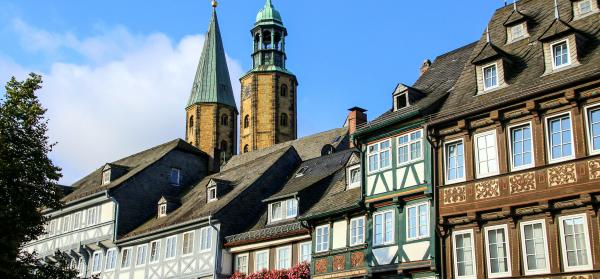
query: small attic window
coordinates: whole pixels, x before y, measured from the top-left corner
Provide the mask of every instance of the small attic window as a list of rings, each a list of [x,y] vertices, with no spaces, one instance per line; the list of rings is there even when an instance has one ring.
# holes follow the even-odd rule
[[[408,106],[408,102],[407,95],[406,93],[404,93],[397,95],[395,98],[395,110],[398,110]]]
[[[361,172],[360,165],[356,165],[347,168],[347,177],[348,179],[347,184],[347,188],[350,189],[357,188],[361,186]]]
[[[301,167],[303,168],[299,169],[295,176],[296,178],[300,177],[304,175],[308,169],[308,167]]]
[[[210,202],[218,200],[217,193],[217,188],[216,186],[212,186],[207,188],[207,201]]]
[[[110,169],[108,170],[103,171],[102,176],[102,185],[106,185],[110,183],[111,181],[111,171]]]
[[[167,204],[165,203],[161,204],[159,204],[158,207],[158,218],[163,217],[167,215]]]
[[[529,35],[527,29],[527,27],[526,22],[523,22],[513,25],[507,27],[507,44],[512,43],[523,39],[530,36]]]
[[[593,0],[579,0],[577,1],[573,1],[573,11],[574,17],[575,19],[579,19],[587,16],[593,13],[598,11],[597,1]]]
[[[483,79],[484,91],[490,90],[495,88],[498,87],[497,63],[494,63],[483,67]]]
[[[174,168],[172,168],[170,174],[170,184],[175,186],[179,186],[181,181],[181,173],[180,169]]]
[[[551,45],[552,57],[552,64],[554,69],[556,69],[570,65],[570,61],[571,61],[570,57],[568,40],[564,40],[555,43]]]

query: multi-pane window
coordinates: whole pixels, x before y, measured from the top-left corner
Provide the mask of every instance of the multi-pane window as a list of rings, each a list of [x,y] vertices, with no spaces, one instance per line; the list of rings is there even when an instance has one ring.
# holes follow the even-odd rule
[[[490,227],[485,229],[487,266],[489,278],[510,276],[510,262],[507,229],[506,224],[501,226]]]
[[[393,243],[394,239],[393,234],[394,227],[393,215],[393,211],[389,211],[381,212],[374,214],[374,234],[373,245],[381,245],[386,244]]]
[[[377,171],[386,169],[390,167],[390,162],[391,158],[390,154],[391,144],[390,140],[387,140],[374,144],[368,146],[368,150],[367,154],[368,158],[369,172],[371,173]]]
[[[577,214],[579,215],[564,216],[559,218],[560,232],[563,263],[566,271],[585,270],[592,268],[592,262],[590,245],[588,231],[587,220],[585,214]]]
[[[574,154],[572,140],[571,118],[569,113],[564,115],[548,119],[547,124],[548,133],[547,131],[550,162],[555,162],[573,158]]]
[[[92,260],[92,274],[96,274],[101,272],[102,270],[102,251],[97,251],[93,253]]]
[[[248,254],[245,254],[241,255],[236,255],[235,260],[235,271],[243,274],[247,274],[248,272]]]
[[[125,269],[130,267],[131,266],[132,248],[126,248],[122,250],[121,261],[121,269]]]
[[[170,184],[178,186],[179,185],[180,185],[181,176],[181,172],[180,170],[176,168],[172,168],[170,174]]]
[[[578,9],[579,15],[581,16],[589,13],[592,12],[592,5],[591,0],[581,0],[577,2],[576,2]]]
[[[471,229],[466,231],[453,232],[454,267],[455,269],[455,276],[458,278],[475,278],[476,274],[476,270],[473,246],[473,234]]]
[[[291,248],[292,247],[288,246],[287,247],[283,247],[277,248],[276,252],[277,254],[277,269],[287,269],[291,267]]]
[[[114,270],[116,265],[117,253],[117,251],[114,247],[113,249],[109,249],[106,254],[105,270]]]
[[[312,243],[310,242],[305,242],[300,244],[299,253],[299,262],[310,262],[311,260],[312,247]]]
[[[329,225],[324,225],[316,228],[316,232],[315,245],[316,252],[321,252],[328,251],[329,249]]]
[[[98,208],[96,207],[92,207],[87,210],[87,225],[89,226],[94,225],[98,223]]]
[[[525,272],[526,275],[540,274],[549,272],[549,267],[546,232],[544,221],[539,221],[521,222],[521,241]]]
[[[77,212],[73,214],[72,223],[73,230],[76,230],[80,228],[81,214],[80,212]]]
[[[484,67],[483,68],[484,88],[484,90],[487,90],[492,89],[498,86],[497,66],[498,65],[495,64]]]
[[[351,246],[360,244],[364,243],[365,239],[364,235],[365,229],[365,218],[363,217],[359,217],[357,218],[351,219],[350,224],[350,244]]]
[[[517,25],[510,27],[510,29],[512,41],[515,41],[525,36],[524,24],[517,24]]]
[[[268,255],[269,251],[267,250],[263,250],[265,251],[259,251],[255,253],[255,271],[261,271],[269,268],[269,260]]]
[[[143,245],[141,245],[137,246],[136,255],[136,266],[142,265],[146,263],[147,245],[145,244]]]
[[[109,170],[107,170],[102,173],[102,185],[105,185],[110,183],[111,181],[111,171]]]
[[[71,222],[70,224],[71,216],[68,215],[64,217],[62,223],[62,232],[64,233],[70,231],[71,227],[70,228]]]
[[[212,245],[212,228],[210,227],[205,227],[200,230],[200,239],[201,243],[200,244],[200,250],[203,251],[207,251],[211,249]]]
[[[426,237],[429,237],[429,203],[419,203],[421,204],[412,205],[407,207],[407,239],[409,240],[418,239]]]
[[[446,144],[445,149],[445,158],[446,178],[446,182],[452,182],[464,180],[465,176],[464,159],[464,147],[462,141],[457,141]]]
[[[271,203],[270,206],[270,222],[280,221],[281,220],[295,218],[298,213],[298,204],[296,199],[290,199],[282,201]]]
[[[158,210],[158,216],[161,217],[166,216],[167,214],[167,205],[166,203],[164,204],[160,204]]]
[[[165,259],[172,259],[176,257],[176,246],[177,240],[176,236],[171,236],[166,239],[166,244]]]
[[[590,154],[600,154],[600,108],[597,107],[592,109],[587,110],[588,134],[589,146],[590,150]]]
[[[525,125],[517,126],[510,129],[510,158],[513,170],[517,170],[522,169],[533,166],[533,144],[532,139],[531,124],[527,124]]]
[[[496,135],[495,131],[492,131],[481,134],[475,135],[475,144],[476,172],[478,178],[493,175],[498,173],[498,163],[497,156],[496,139]]]
[[[218,199],[217,194],[217,188],[216,186],[212,186],[207,189],[207,199],[209,202],[212,201],[216,201]]]
[[[157,240],[150,243],[150,249],[149,262],[151,263],[155,263],[159,261],[160,249],[160,241]]]
[[[348,178],[348,189],[356,188],[361,186],[361,178],[360,165],[359,165],[348,168],[347,174]]]
[[[551,48],[554,68],[558,68],[569,65],[570,63],[569,50],[567,41],[562,41],[552,45]]]
[[[422,157],[422,131],[421,130],[413,132],[398,137],[397,142],[398,146],[397,148],[398,164],[403,164],[421,159]]]
[[[189,255],[193,253],[193,232],[187,232],[183,234],[182,241],[182,255]]]

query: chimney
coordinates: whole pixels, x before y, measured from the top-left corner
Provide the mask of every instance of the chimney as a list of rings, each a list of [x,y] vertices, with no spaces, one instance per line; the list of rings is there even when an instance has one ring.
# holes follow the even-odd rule
[[[346,121],[346,125],[344,125],[348,127],[348,132],[350,135],[354,133],[357,129],[357,126],[361,125],[367,122],[367,114],[364,112],[368,111],[359,107],[354,107],[349,109],[349,113]],[[354,147],[354,143],[350,143],[350,147]]]
[[[426,72],[428,71],[430,66],[431,66],[431,61],[429,59],[425,59],[420,68],[420,76],[421,76]]]

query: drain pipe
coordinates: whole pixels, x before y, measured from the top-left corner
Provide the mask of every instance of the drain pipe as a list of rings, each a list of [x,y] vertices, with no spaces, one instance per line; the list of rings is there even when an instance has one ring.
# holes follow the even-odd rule
[[[439,180],[438,173],[438,157],[437,157],[439,146],[439,142],[433,140],[433,134],[429,130],[429,124],[425,124],[424,129],[427,133],[427,139],[429,143],[432,147],[432,179],[431,183],[432,187],[432,199],[434,203],[435,217],[435,228],[437,232],[440,250],[436,254],[437,257],[439,255],[439,269],[440,278],[445,278],[445,258],[443,255],[443,251],[445,251],[445,243],[438,228],[439,205],[437,184]]]

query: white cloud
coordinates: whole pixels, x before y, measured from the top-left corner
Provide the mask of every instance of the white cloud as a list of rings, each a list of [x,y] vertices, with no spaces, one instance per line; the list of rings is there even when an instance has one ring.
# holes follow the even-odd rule
[[[22,34],[21,41],[24,45],[30,45],[29,51],[45,52],[49,55],[63,51],[73,51],[83,56],[85,63],[54,62],[44,76],[44,87],[41,91],[41,100],[48,110],[50,140],[58,142],[52,154],[53,160],[63,168],[63,183],[72,183],[103,164],[167,141],[184,136],[185,122],[184,110],[190,91],[203,43],[203,35],[187,36],[174,44],[165,34],[132,35],[123,27],[105,30],[95,37],[79,38],[69,33],[57,34],[32,27],[16,19],[14,28]],[[236,98],[239,91],[238,79],[242,72],[241,65],[228,57],[228,64]],[[11,65],[16,72],[22,67]]]

